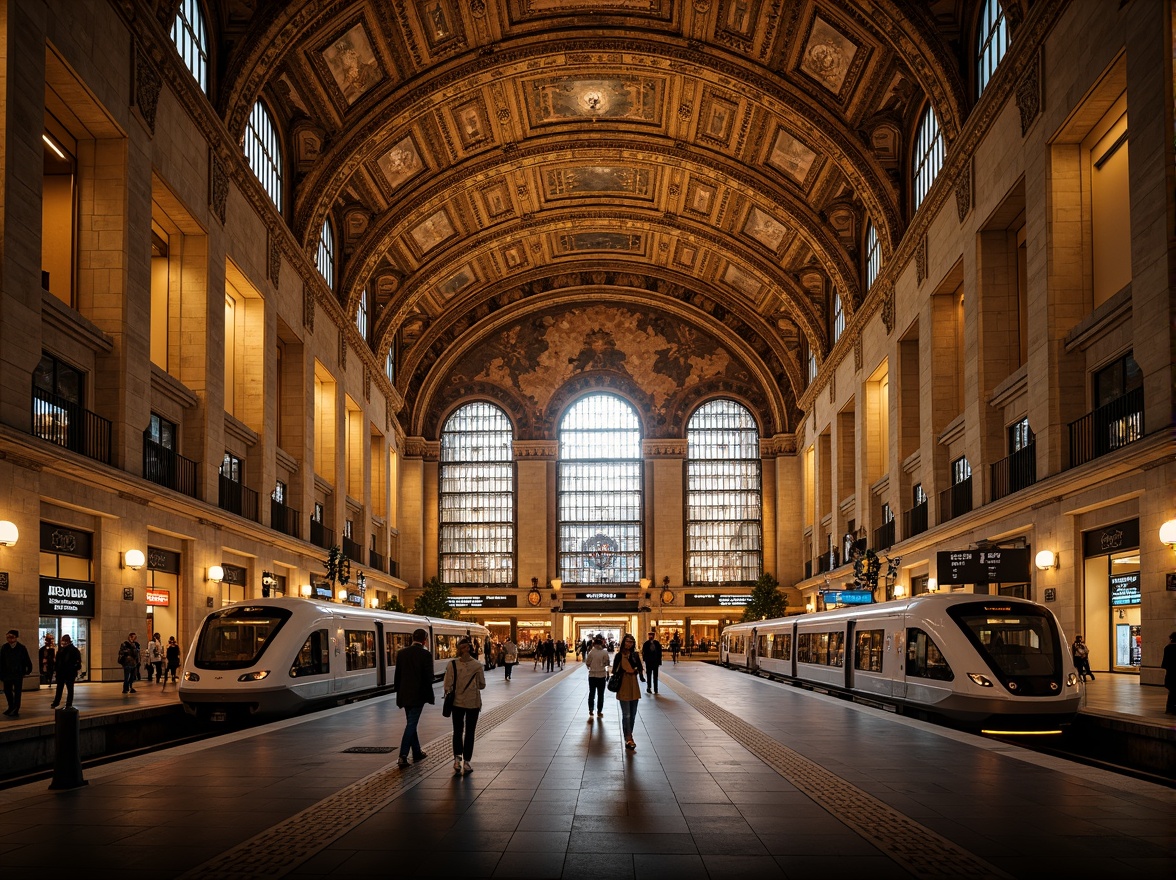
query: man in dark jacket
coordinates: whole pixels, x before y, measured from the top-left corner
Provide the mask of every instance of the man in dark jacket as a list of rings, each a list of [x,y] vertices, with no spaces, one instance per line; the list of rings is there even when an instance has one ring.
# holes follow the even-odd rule
[[[3,682],[4,691],[8,709],[2,714],[12,717],[18,717],[21,704],[24,677],[30,675],[33,669],[30,656],[24,645],[18,641],[19,634],[16,629],[7,631],[5,645],[0,648],[0,678]]]
[[[417,727],[425,704],[435,703],[433,688],[434,675],[432,654],[424,647],[428,637],[426,630],[419,628],[413,632],[413,643],[397,653],[394,676],[397,706],[405,710],[407,722],[401,741],[398,763],[400,769],[408,766],[408,754],[411,748],[414,762],[423,761],[427,756],[421,749],[417,733]]]
[[[51,708],[56,708],[60,705],[63,687],[67,689],[66,708],[71,708],[74,696],[75,681],[81,667],[81,655],[79,649],[72,644],[72,640],[69,634],[62,634],[60,641],[60,647],[57,653],[57,686],[55,698],[51,704]]]
[[[662,659],[663,648],[654,631],[649,631],[648,638],[642,647],[642,659],[646,667],[647,694],[652,689],[653,694],[658,694],[658,674]]]

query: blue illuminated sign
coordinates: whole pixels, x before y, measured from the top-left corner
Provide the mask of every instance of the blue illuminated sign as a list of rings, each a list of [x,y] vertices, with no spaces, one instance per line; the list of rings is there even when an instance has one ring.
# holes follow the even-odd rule
[[[822,596],[826,606],[839,605],[853,605],[872,604],[874,600],[873,592],[868,590],[840,590],[836,591],[823,591]]]

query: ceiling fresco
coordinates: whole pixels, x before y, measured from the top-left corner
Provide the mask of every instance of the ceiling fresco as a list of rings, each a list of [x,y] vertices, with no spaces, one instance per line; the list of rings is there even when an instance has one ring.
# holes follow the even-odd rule
[[[338,235],[336,289],[316,291],[353,316],[366,289],[373,304],[372,361],[395,352],[396,422],[406,434],[432,430],[456,388],[487,387],[528,412],[532,432],[543,433],[558,389],[628,381],[651,407],[650,424],[673,422],[675,401],[724,385],[755,401],[766,431],[794,430],[806,358],[828,356],[831,299],[838,294],[850,319],[863,302],[862,242],[867,223],[877,228],[884,264],[901,238],[912,209],[904,162],[918,116],[930,101],[949,143],[969,110],[964,88],[970,64],[958,43],[978,5],[970,0],[594,0],[228,0],[216,4],[214,101],[231,135],[240,138],[253,103],[262,99],[288,135],[293,195],[284,219],[305,252],[314,253],[325,220]],[[618,302],[608,297],[584,311],[555,306],[568,275],[643,278]],[[730,315],[746,330],[738,355],[728,341]],[[169,21],[176,0],[159,0],[159,21]]]

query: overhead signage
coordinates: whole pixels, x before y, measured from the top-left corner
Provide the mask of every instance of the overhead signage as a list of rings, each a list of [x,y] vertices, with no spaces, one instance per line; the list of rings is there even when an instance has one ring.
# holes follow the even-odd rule
[[[451,595],[447,597],[447,604],[453,608],[505,608],[518,606],[518,599],[517,595],[493,594],[485,595],[463,595],[457,596]]]
[[[822,592],[821,594],[826,606],[837,605],[853,605],[872,604],[874,600],[873,592],[869,590],[832,590]]]
[[[1083,533],[1083,552],[1085,557],[1104,555],[1123,550],[1139,548],[1139,523],[1138,518],[1117,523]]]
[[[1110,580],[1110,597],[1112,606],[1119,606],[1140,605],[1142,600],[1141,589],[1141,579],[1139,571],[1118,575],[1111,575]]]
[[[44,552],[52,554],[92,559],[92,534],[45,522],[40,522],[40,549]]]
[[[1030,580],[1030,550],[1026,548],[997,548],[980,550],[942,551],[937,553],[937,577],[939,585],[958,584],[1023,583]]]
[[[334,599],[334,593],[329,583],[323,582],[319,582],[314,584],[314,592],[316,597],[329,600]]]
[[[147,588],[145,592],[146,598],[146,604],[149,606],[158,606],[165,607],[170,604],[170,591],[161,589]]]
[[[614,601],[620,599],[626,598],[626,594],[618,592],[592,592],[576,593],[574,598],[584,600],[597,600]]]
[[[71,580],[56,578],[40,577],[40,617],[70,617],[91,618],[95,617],[95,602],[96,588],[93,582]]]
[[[702,593],[685,593],[685,605],[691,606],[743,607],[750,603],[750,594]]]

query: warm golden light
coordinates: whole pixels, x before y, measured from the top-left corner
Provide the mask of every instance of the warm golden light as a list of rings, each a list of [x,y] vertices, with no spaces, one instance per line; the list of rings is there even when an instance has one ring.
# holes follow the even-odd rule
[[[207,577],[208,580],[214,582],[222,582],[224,579],[224,571],[222,566],[218,565],[213,565],[208,568]]]
[[[16,525],[9,521],[0,521],[0,546],[11,547],[15,545],[19,538],[19,531]]]

